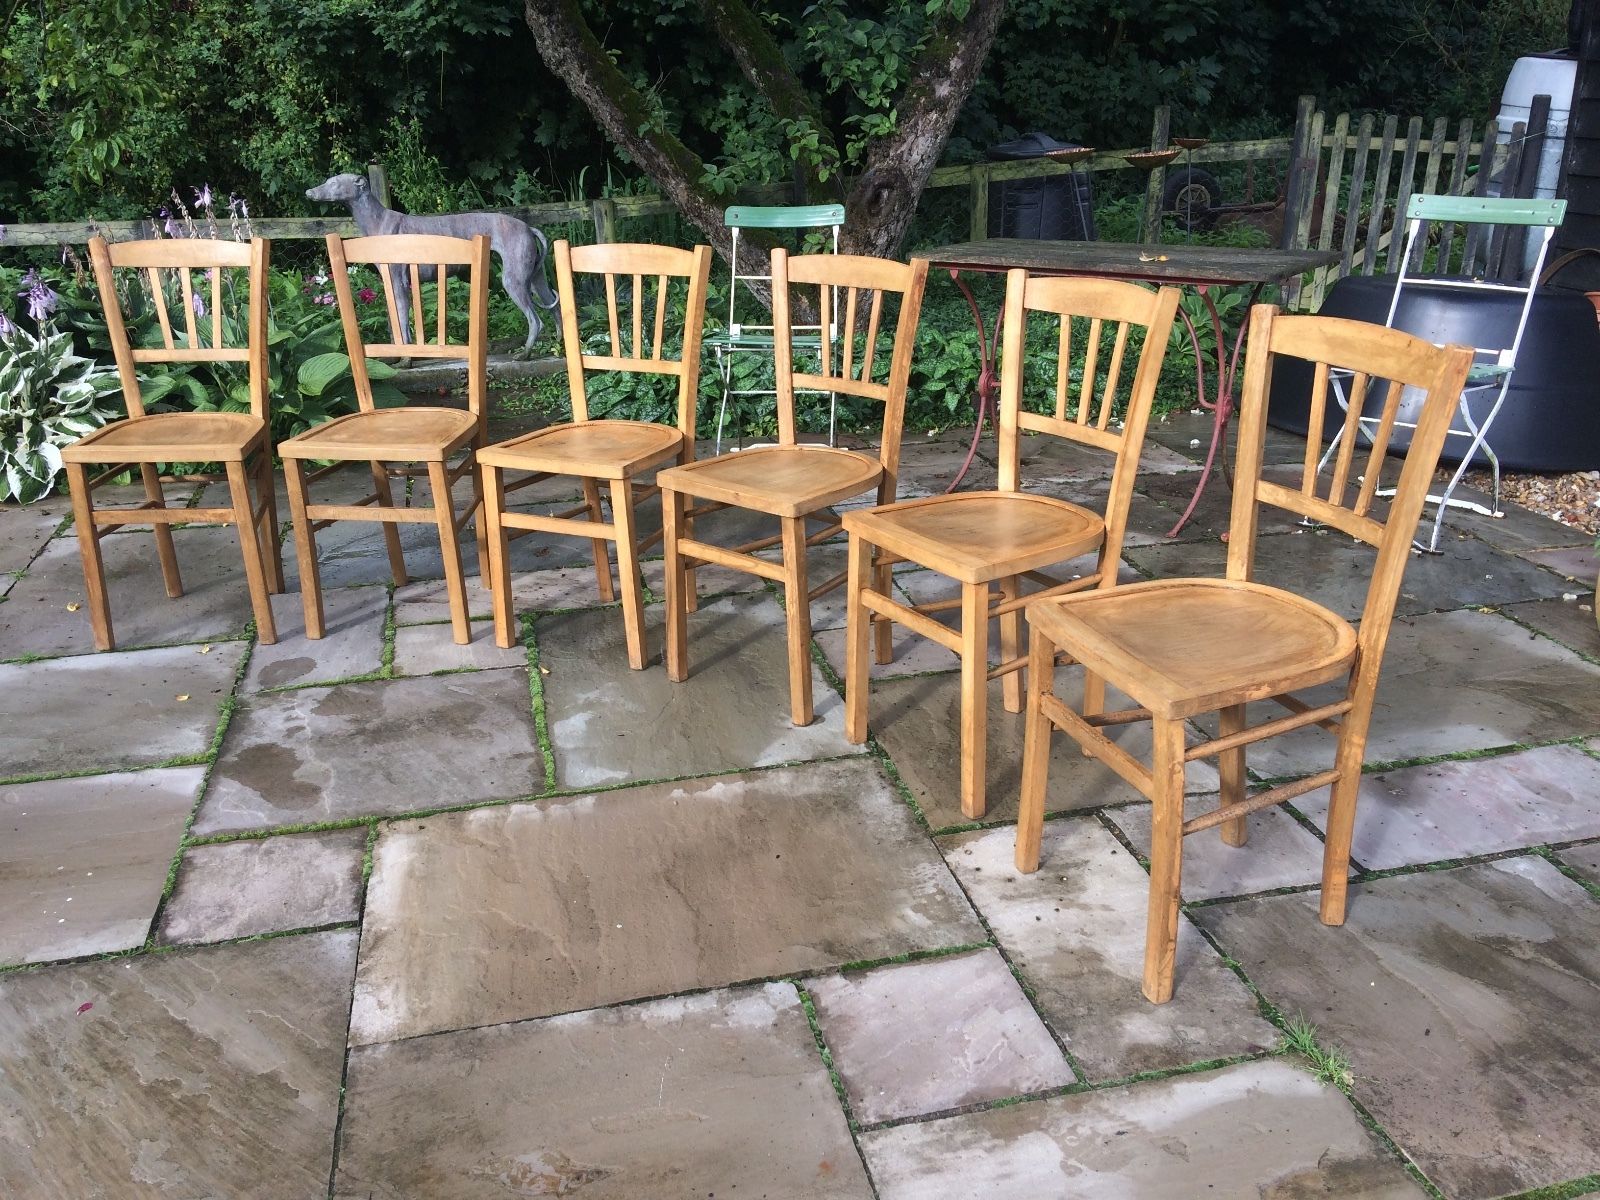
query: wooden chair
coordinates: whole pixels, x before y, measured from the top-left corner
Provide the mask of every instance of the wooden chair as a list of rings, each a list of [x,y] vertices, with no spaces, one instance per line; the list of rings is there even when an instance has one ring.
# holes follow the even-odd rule
[[[678,682],[687,678],[687,615],[697,604],[693,570],[700,562],[717,564],[779,582],[785,588],[791,715],[795,725],[808,725],[813,718],[810,601],[845,582],[844,572],[814,587],[807,585],[807,547],[834,535],[841,527],[830,506],[875,490],[880,505],[894,500],[906,391],[928,262],[914,258],[909,265],[873,257],[833,255],[795,256],[776,248],[772,254],[772,293],[776,348],[779,442],[662,471],[667,623],[666,662],[669,677]],[[833,391],[880,402],[883,406],[878,455],[798,443],[795,390]],[[832,342],[823,340],[820,375],[796,372],[793,364],[791,286],[816,286],[821,326],[838,321],[840,357],[835,371]],[[730,549],[695,539],[687,522],[702,512],[735,506],[776,518],[781,532]],[[886,381],[874,381],[873,371],[885,295],[898,296],[899,311]],[[781,564],[754,556],[754,550],[782,544]],[[844,312],[830,314],[836,289],[845,293]],[[864,310],[867,323],[858,359],[856,333]],[[821,521],[823,527],[807,535],[807,519]],[[690,512],[685,497],[707,502]]]
[[[580,537],[590,541],[600,598],[607,604],[616,600],[607,542],[616,543],[629,667],[643,669],[647,657],[639,554],[660,539],[660,533],[639,537],[635,504],[659,489],[636,482],[638,477],[665,462],[693,460],[701,342],[712,253],[708,245],[689,250],[646,244],[615,243],[573,248],[559,239],[553,247],[573,420],[493,445],[479,455],[488,507],[489,557],[497,644],[513,645],[513,602],[509,558],[509,539],[535,531]],[[586,379],[591,371],[612,371],[677,378],[676,424],[590,417]],[[585,503],[548,516],[506,510],[506,493],[556,475],[580,479]],[[586,353],[578,328],[577,278],[580,274],[603,277],[609,324],[609,354]],[[669,338],[667,314],[674,280],[686,281],[685,314],[682,329]],[[631,276],[631,353],[624,346],[617,280]],[[601,484],[609,491],[612,522],[604,521]],[[647,342],[643,324],[647,308],[653,312],[652,334]],[[531,472],[508,485],[506,471]]]
[[[487,291],[489,280],[489,241],[483,234],[467,239],[435,235],[384,235],[346,239],[329,234],[326,246],[360,409],[279,444],[293,521],[307,636],[319,640],[325,632],[315,533],[338,520],[383,522],[392,576],[397,586],[409,581],[397,527],[401,523],[435,524],[438,529],[455,643],[469,644],[471,633],[458,535],[468,518],[477,517],[480,574],[484,560],[481,493],[473,453],[486,442]],[[462,359],[467,363],[467,407],[415,406],[377,408],[366,363],[367,358]],[[413,342],[368,344],[362,335],[350,281],[351,264],[375,265],[383,287],[391,329],[404,329],[399,306],[409,298]],[[374,491],[353,504],[313,504],[307,486],[350,461],[369,462]],[[467,267],[469,283],[468,329],[465,343],[450,340],[445,276],[450,267]],[[391,480],[428,479],[432,507],[396,506]],[[430,268],[438,281],[436,319],[431,339],[423,316],[423,268]],[[450,489],[464,475],[472,478],[472,503],[457,516]],[[327,464],[307,475],[307,461]]]
[[[963,815],[975,819],[985,815],[987,682],[1000,677],[1007,712],[1023,711],[1021,625],[1025,606],[1040,599],[1115,585],[1132,494],[1149,415],[1178,302],[1177,288],[1150,290],[1132,283],[1086,278],[1031,278],[1015,269],[1007,278],[999,422],[999,488],[916,499],[845,514],[843,523],[850,536],[846,685],[846,738],[859,745],[867,736],[869,626],[875,628],[877,662],[890,662],[892,623],[897,622],[957,653],[961,660],[961,799]],[[1062,438],[1108,452],[1116,459],[1104,517],[1069,501],[1019,490],[1021,430]],[[1024,342],[1030,312],[1060,317],[1053,416],[1024,410],[1022,397],[1040,382],[1024,379]],[[957,581],[959,597],[912,606],[895,600],[891,587],[891,565],[909,560]],[[1097,570],[1065,582],[1042,573],[1043,569],[1097,550]],[[1137,368],[1123,398],[1124,362],[1131,330],[1143,332]],[[989,622],[1000,622],[1000,664],[989,667]],[[959,607],[960,626],[951,630],[929,614]],[[1073,366],[1082,369],[1077,394],[1070,397]],[[1074,320],[1083,352],[1074,356]],[[1112,343],[1102,369],[1103,339]],[[1120,407],[1121,427],[1110,420]],[[1024,580],[1037,588],[1025,596]]]
[[[115,648],[100,545],[102,535],[130,522],[152,522],[167,595],[176,599],[184,592],[170,527],[171,523],[235,525],[238,535],[258,637],[265,644],[277,639],[268,593],[283,591],[268,425],[267,308],[268,243],[178,239],[109,243],[97,236],[90,241],[90,253],[128,414],[63,449],[95,645],[103,651]],[[244,362],[248,377],[249,412],[146,412],[136,371],[141,363]],[[181,462],[219,463],[224,474],[199,478],[227,481],[231,503],[227,507],[166,507],[159,465]],[[161,347],[132,347],[114,275],[117,268],[140,272],[149,288],[161,332]],[[146,501],[132,508],[96,508],[94,490],[135,466],[140,470]],[[248,313],[242,322],[227,318],[223,271],[247,271]],[[184,322],[175,332],[164,272],[176,273]],[[203,271],[210,287],[197,289],[194,272]],[[229,345],[242,330],[244,345]]]
[[[1240,423],[1226,579],[1158,579],[1031,606],[1030,677],[1016,864],[1025,873],[1038,867],[1051,731],[1060,727],[1152,801],[1151,872],[1143,992],[1155,1004],[1169,1000],[1173,991],[1183,836],[1219,825],[1226,844],[1245,845],[1247,815],[1331,784],[1320,914],[1327,925],[1342,924],[1357,793],[1378,675],[1402,577],[1425,498],[1473,354],[1462,346],[1440,347],[1380,326],[1334,318],[1286,316],[1263,304],[1252,311]],[[1377,554],[1358,633],[1343,617],[1293,593],[1252,581],[1259,504],[1282,508],[1376,546]],[[1318,431],[1308,438],[1299,489],[1261,478],[1268,396],[1275,359],[1282,357],[1312,362],[1311,431],[1322,430],[1331,369],[1350,372],[1352,425],[1369,395],[1382,411],[1360,474],[1351,480],[1356,439],[1349,428],[1320,496]],[[1246,746],[1308,725],[1323,728],[1337,737],[1334,768],[1246,797]],[[1116,712],[1074,712],[1053,694],[1053,666],[1059,650],[1124,691],[1138,707]],[[1371,512],[1386,449],[1401,411],[1417,425],[1385,520]],[[1217,809],[1184,820],[1185,764],[1211,756],[1218,760],[1222,795]],[[1144,766],[1100,732],[1107,726],[1142,720],[1153,722],[1153,764]],[[1218,714],[1218,736],[1186,748],[1185,723],[1208,713]],[[1272,699],[1289,715],[1247,725],[1246,704]],[[1343,697],[1330,702],[1295,697],[1297,690],[1341,682]]]

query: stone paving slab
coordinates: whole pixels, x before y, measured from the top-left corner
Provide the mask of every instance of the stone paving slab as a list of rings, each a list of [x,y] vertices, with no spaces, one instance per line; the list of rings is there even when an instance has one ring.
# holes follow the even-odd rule
[[[61,516],[34,508],[0,504],[0,594],[4,593],[14,581],[6,577],[25,570],[61,523]]]
[[[981,1196],[988,1200],[1040,1200],[1044,1197],[1127,1197],[1142,1200],[1191,1200],[1196,1196],[1296,1198],[1332,1195],[1350,1200],[1409,1200],[1427,1195],[1361,1124],[1342,1095],[1286,1062],[1266,1060],[1107,1091],[1066,1096],[865,1133],[860,1139],[882,1200],[945,1200],[958,1196]]]
[[[356,1049],[352,1054],[335,1197],[341,1200],[408,1200],[419,1197],[490,1200],[514,1196],[580,1196],[587,1200],[638,1200],[645,1197],[765,1197],[769,1200],[867,1200],[872,1194],[793,985],[774,983],[757,989],[718,992]]]
[[[243,642],[218,643],[204,654],[194,646],[89,655],[14,665],[0,664],[0,697],[25,698],[24,704],[8,705],[8,719],[0,724],[0,769],[10,777],[152,765],[209,752],[223,701],[228,697],[247,647]]]
[[[0,787],[0,926],[0,965],[54,960],[126,949],[143,944],[165,886],[168,870],[205,777],[204,767],[183,767]]]
[[[1396,620],[1391,629],[1366,750],[1367,763],[1399,762],[1468,750],[1492,748],[1592,734],[1600,730],[1600,667],[1496,614],[1465,610]],[[1334,740],[1321,730],[1309,729],[1274,737],[1250,749],[1250,768],[1265,777],[1309,774],[1331,766]],[[1338,697],[1326,686],[1298,694],[1310,703],[1323,703]],[[1276,705],[1255,705],[1249,714],[1252,722],[1281,715]]]
[[[526,674],[517,670],[376,681],[262,694],[245,699],[234,716],[193,829],[197,835],[241,832],[525,796],[544,791],[544,767],[534,728]]]
[[[176,529],[174,539],[185,595],[174,600],[166,597],[153,535],[132,533],[110,535],[101,542],[113,628],[119,649],[220,640],[239,636],[252,618],[237,536],[230,527]],[[51,540],[0,605],[0,660],[27,656],[95,653],[78,546],[74,536]]]
[[[355,1045],[531,1017],[985,940],[983,930],[948,873],[874,763],[857,759],[396,822],[381,832],[374,854],[351,1036]]]
[[[0,1193],[18,1200],[164,1200],[176,1196],[269,1200],[326,1195],[341,1086],[347,994],[357,948],[354,932],[334,932],[14,974],[0,980]]]
[[[1531,856],[1449,870],[1385,878],[1354,886],[1345,927],[1327,928],[1318,922],[1315,894],[1281,896],[1199,909],[1195,914],[1282,1012],[1306,1014],[1317,1025],[1322,1043],[1347,1053],[1353,1068],[1353,1093],[1437,1186],[1458,1200],[1505,1195],[1586,1175],[1600,1165],[1600,1078],[1592,1067],[1600,1050],[1600,905],[1550,864]]]
[[[470,622],[471,641],[463,646],[454,642],[451,624],[432,624],[401,627],[396,631],[393,668],[396,674],[418,676],[448,671],[512,667],[526,667],[528,659],[527,647],[519,643],[510,648],[501,648],[496,643],[493,623],[490,619]]]
[[[1152,419],[1148,427],[1147,441],[1168,448],[1197,468],[1204,462],[1211,441],[1214,425],[1214,414],[1206,410],[1193,410]],[[1303,463],[1306,437],[1269,427],[1266,431],[1264,463],[1268,465]],[[1236,461],[1238,421],[1230,421],[1219,455],[1223,453],[1230,464]],[[1208,388],[1214,382],[1208,368]]]
[[[1352,856],[1367,869],[1384,869],[1600,836],[1600,762],[1572,746],[1553,746],[1492,758],[1429,764],[1362,777]],[[1329,794],[1321,788],[1295,801],[1296,807],[1325,829]]]
[[[1214,472],[1207,484],[1193,513],[1175,539],[1166,539],[1164,535],[1174,526],[1190,503],[1197,481],[1197,474],[1140,477],[1138,489],[1158,505],[1164,520],[1158,545],[1176,542],[1218,542],[1231,527],[1233,492],[1219,474]],[[1258,536],[1292,532],[1302,528],[1299,517],[1285,510],[1269,506],[1258,506]],[[1282,474],[1268,470],[1268,476],[1282,481]],[[1299,475],[1297,471],[1293,483],[1298,487]]]
[[[1564,592],[1562,598],[1527,602],[1505,606],[1502,611],[1519,622],[1593,659],[1600,658],[1600,629],[1595,620],[1595,595],[1590,592],[1579,592],[1574,600],[1567,600]]]
[[[1411,556],[1403,580],[1396,612],[1407,615],[1560,596],[1571,587],[1552,575],[1471,539],[1464,539],[1446,554]],[[1262,538],[1258,542],[1254,579],[1307,597],[1352,621],[1361,618],[1375,558],[1372,549],[1336,532],[1303,530]],[[1228,546],[1219,541],[1128,549],[1127,558],[1152,578],[1225,576]]]
[[[960,807],[959,772],[960,676],[947,674],[875,681],[869,703],[869,730],[890,757],[934,831],[969,822]],[[1059,732],[1053,737],[1045,808],[1053,812],[1125,803],[1139,794],[1099,760],[1085,757],[1070,736]],[[1026,717],[1005,712],[1000,686],[991,683],[988,694],[987,769],[987,809],[983,821],[1015,822],[1018,810]],[[1148,760],[1151,750],[1149,724],[1128,724],[1112,730],[1108,735],[1141,760]],[[1187,788],[1193,795],[1216,790],[1219,785],[1214,766],[1195,761],[1187,771]],[[1076,668],[1062,668],[1057,692],[1075,704],[1082,692]]]
[[[1593,538],[1580,528],[1557,521],[1517,505],[1502,502],[1503,517],[1493,518],[1467,510],[1453,508],[1446,517],[1440,544],[1464,534],[1475,537],[1498,549],[1514,553],[1534,549],[1592,545]],[[1489,506],[1491,498],[1487,492],[1466,486],[1458,486],[1453,497]],[[1431,522],[1431,507],[1424,515]]]
[[[1005,828],[953,835],[936,839],[958,879],[1029,986],[1038,1007],[1088,1078],[1097,1081],[1271,1048],[1278,1032],[1260,1015],[1251,994],[1187,919],[1180,917],[1175,998],[1163,1006],[1150,1004],[1140,991],[1149,877],[1106,829],[1091,819],[1065,819],[1045,823],[1041,869],[1025,876],[1013,868],[1014,830]]]
[[[1600,843],[1590,843],[1586,845],[1570,847],[1561,850],[1558,856],[1564,864],[1596,888],[1600,888]]]
[[[920,1115],[1068,1085],[1076,1080],[1071,1068],[997,951],[986,951],[807,980],[821,1029],[857,1120],[867,1124]]]
[[[1578,546],[1525,552],[1522,557],[1551,571],[1591,587],[1597,576],[1600,576],[1600,556],[1591,545]]]
[[[1320,883],[1324,844],[1282,808],[1271,808],[1249,816],[1249,841],[1243,848],[1226,845],[1216,831],[1201,832],[1183,839],[1181,895],[1188,901],[1245,895],[1279,888]],[[1149,858],[1152,809],[1144,802],[1106,812],[1139,854]],[[1208,797],[1188,805],[1187,814],[1193,817],[1216,806],[1217,797]]]
[[[323,683],[375,673],[382,667],[384,634],[389,602],[388,590],[380,585],[352,588],[330,588],[323,591],[324,637],[316,641],[305,637],[302,594],[297,591],[271,597],[278,638],[277,643],[255,645],[241,688],[242,692],[310,683]]]
[[[358,920],[367,829],[356,828],[196,846],[185,852],[174,891],[163,910],[157,940],[164,944],[203,943]]]
[[[1115,455],[1068,439],[1045,434],[1024,434],[1019,439],[1020,477],[1031,491],[1035,485],[1054,483],[1085,484],[1110,480],[1115,470]],[[1197,464],[1184,454],[1178,452],[1147,436],[1139,464],[1139,475],[1144,476],[1189,475],[1191,488]],[[997,445],[986,436],[979,452],[994,457],[998,455]]]
[[[642,672],[628,668],[620,609],[611,608],[542,617],[534,624],[549,724],[559,788],[574,789],[743,769],[858,752],[843,737],[843,703],[813,667],[814,721],[809,727],[794,727],[790,717],[785,636],[781,607],[771,597],[731,596],[706,604],[689,617],[689,679],[683,683],[671,682],[659,665],[662,641],[660,607],[649,608],[645,617],[652,664]]]

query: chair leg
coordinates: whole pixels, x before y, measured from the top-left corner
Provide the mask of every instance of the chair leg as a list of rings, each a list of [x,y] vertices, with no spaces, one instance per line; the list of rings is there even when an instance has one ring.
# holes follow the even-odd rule
[[[1039,863],[1048,776],[1050,744],[1054,728],[1042,710],[1043,698],[1053,694],[1055,646],[1039,629],[1030,630],[1024,753],[1015,858],[1016,869],[1025,873],[1036,872]]]
[[[1000,656],[1002,663],[1010,662],[1020,654],[1022,643],[1022,609],[1016,609],[999,617],[1001,649]],[[1021,672],[1014,671],[1002,677],[1002,688],[1005,711],[1012,713],[1023,712],[1023,696],[1024,682]],[[1021,579],[1015,575],[1001,580],[1000,595],[1001,601],[1009,601],[1020,596]]]
[[[382,525],[393,581],[397,587],[404,586],[410,581],[405,563],[397,524],[383,521]],[[372,461],[370,467],[375,491],[382,506],[389,509],[395,507],[389,476],[382,461]]]
[[[269,591],[273,594],[284,594],[286,590],[283,568],[282,550],[273,477],[273,465],[270,447],[263,445],[258,462],[257,486],[261,501],[261,516],[258,537],[271,550],[266,559]]]
[[[635,670],[644,670],[648,654],[641,575],[638,558],[637,534],[632,482],[627,479],[610,481],[612,517],[617,529],[618,576],[621,595],[629,666]]]
[[[276,643],[276,631],[267,584],[267,572],[264,549],[260,544],[249,485],[249,473],[242,461],[230,461],[225,465],[249,593],[256,622],[258,639],[263,645]]]
[[[482,578],[491,591],[496,644],[504,649],[514,647],[514,609],[509,562],[509,537],[503,522],[505,500],[504,477],[500,468],[485,465],[476,468],[481,473],[480,488],[485,500],[484,530],[480,534],[480,547],[487,547],[488,568]]]
[[[682,582],[683,612],[688,613],[698,612],[698,578],[696,562],[691,559],[682,563]],[[695,506],[692,502],[685,502],[681,510],[684,515],[679,522],[679,536],[694,539],[696,519],[686,514]],[[688,447],[679,456],[679,463],[686,463],[692,461]]]
[[[1218,768],[1220,779],[1220,808],[1245,800],[1246,784],[1246,747],[1241,746],[1235,749],[1222,752],[1218,757]],[[1246,707],[1242,704],[1226,706],[1219,711],[1219,735],[1225,737],[1244,731],[1246,725]],[[1248,816],[1239,816],[1223,822],[1220,827],[1221,837],[1225,844],[1242,848],[1248,841]]]
[[[1184,726],[1181,720],[1156,718],[1153,723],[1154,744],[1150,881],[1146,944],[1143,972],[1143,994],[1153,1003],[1160,1004],[1172,999],[1180,905],[1184,779]]]
[[[482,480],[475,461],[476,451],[482,448],[485,439],[480,433],[467,452],[473,463],[463,476],[472,480],[472,507],[480,581],[487,582],[490,570],[487,540],[486,506]]]
[[[1375,680],[1364,689],[1362,682],[1357,680],[1356,691],[1366,690],[1366,704],[1358,703],[1342,719],[1335,765],[1340,774],[1332,785],[1326,829],[1320,908],[1320,919],[1326,925],[1341,925],[1345,921],[1350,857],[1372,701],[1370,688],[1375,686]]]
[[[449,600],[454,642],[465,646],[471,642],[470,617],[446,464],[442,461],[430,461],[427,466],[433,505],[441,546],[447,592]]]
[[[869,573],[873,573],[873,546],[858,533],[850,533],[848,540],[847,622],[846,651],[846,690],[845,739],[852,744],[863,744],[867,738],[869,688],[870,684],[868,660],[872,615],[862,603]]]
[[[960,795],[963,814],[969,819],[982,818],[986,811],[986,742],[987,726],[989,585],[963,583],[961,615],[962,652],[961,656]]]
[[[155,538],[167,596],[171,598],[179,598],[184,595],[171,526],[157,522],[154,526]],[[140,471],[146,499],[162,509],[166,507],[158,470],[155,464],[140,464]]]
[[[85,588],[94,642],[98,650],[106,651],[114,649],[115,645],[99,542],[101,536],[93,521],[93,497],[89,486],[87,469],[81,464],[67,463],[66,468],[77,536],[85,579]]]
[[[887,665],[893,661],[893,622],[887,617],[875,613],[876,618],[873,622],[874,661],[879,665]],[[891,564],[875,562],[873,566],[873,589],[886,597],[893,598],[893,577]],[[880,552],[878,557],[883,558],[884,554]]]
[[[783,556],[791,717],[796,726],[809,725],[813,719],[810,604],[808,590],[806,530],[804,517],[781,518]]]
[[[324,617],[314,532],[307,514],[308,499],[305,467],[302,460],[285,457],[284,462],[286,489],[288,495],[300,582],[306,637],[315,640],[324,637]]]
[[[614,602],[617,598],[610,567],[608,543],[605,538],[590,539],[596,576],[599,598],[604,604]],[[594,479],[584,478],[582,483],[589,519],[597,524],[605,522],[598,483]]]
[[[692,606],[694,585],[691,573],[685,569],[679,547],[679,540],[688,524],[685,514],[686,507],[683,493],[663,488],[660,494],[663,522],[663,533],[665,605],[664,657],[668,678],[679,683],[687,678],[687,615]]]

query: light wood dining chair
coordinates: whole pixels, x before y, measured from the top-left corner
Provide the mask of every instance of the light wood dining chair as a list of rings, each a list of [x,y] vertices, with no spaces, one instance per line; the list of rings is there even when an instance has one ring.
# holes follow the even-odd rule
[[[482,234],[469,239],[432,235],[383,235],[345,239],[329,234],[327,248],[359,409],[279,444],[291,509],[307,636],[319,640],[325,632],[315,533],[338,520],[382,522],[392,576],[397,586],[409,581],[397,525],[404,523],[433,524],[437,527],[455,643],[469,644],[471,632],[459,543],[459,532],[469,519],[477,518],[480,574],[483,570],[482,498],[473,453],[485,443],[489,240]],[[466,361],[466,408],[417,405],[381,409],[375,404],[366,359],[415,358]],[[373,265],[382,283],[391,329],[411,329],[411,342],[370,344],[363,336],[349,276],[352,265]],[[352,504],[313,503],[308,485],[350,462],[368,462],[374,491]],[[447,273],[451,267],[467,268],[469,300],[465,342],[453,340],[448,329]],[[413,477],[428,479],[431,507],[396,505],[392,483],[406,487]],[[431,335],[424,317],[423,269],[431,269],[437,282],[435,320]],[[457,515],[451,487],[463,476],[472,479],[472,501]],[[410,303],[410,325],[401,319],[401,306]],[[307,462],[325,464],[307,474]]]
[[[989,680],[1001,678],[1006,711],[1023,711],[1021,627],[1025,606],[1043,598],[1115,585],[1140,454],[1178,300],[1177,288],[1151,290],[1132,283],[1086,278],[1030,278],[1020,269],[1007,276],[1001,378],[998,490],[954,493],[845,513],[843,522],[850,539],[846,666],[846,738],[857,745],[867,740],[869,639],[880,663],[890,662],[892,625],[897,622],[955,652],[961,658],[960,793],[963,815],[976,820],[985,814],[987,692]],[[1063,438],[1111,454],[1114,465],[1104,516],[1066,500],[1020,490],[1020,432]],[[1030,313],[1059,323],[1054,390],[1046,413],[1026,410],[1023,398],[1043,392],[1046,381],[1025,378],[1024,347]],[[907,560],[951,578],[959,587],[958,597],[911,606],[893,598],[891,567]],[[1090,552],[1098,552],[1096,570],[1064,582],[1043,570]],[[1000,663],[989,667],[989,625],[999,618]],[[1124,368],[1131,335],[1142,336],[1131,381]],[[949,629],[930,614],[958,607],[959,627]]]
[[[497,643],[509,648],[515,636],[509,541],[532,531],[589,539],[601,601],[616,601],[607,543],[615,543],[628,659],[631,668],[643,670],[647,656],[640,554],[659,540],[662,534],[639,535],[636,504],[659,490],[638,477],[666,462],[693,460],[703,325],[712,253],[708,246],[685,249],[647,244],[615,243],[578,247],[559,239],[553,246],[572,419],[496,444],[479,455],[488,507],[489,569]],[[674,424],[606,418],[590,414],[587,378],[598,370],[677,379]],[[575,477],[581,484],[585,502],[549,516],[507,510],[507,493],[555,476]],[[580,275],[598,277],[604,285],[609,334],[604,353],[587,353],[579,331],[577,286]],[[679,301],[685,305],[682,328],[669,329],[668,310]],[[611,522],[604,521],[603,498],[610,498]],[[684,285],[681,301],[672,296],[678,284]],[[526,473],[508,483],[507,471]],[[650,334],[644,334],[647,310],[651,315]],[[623,330],[631,325],[631,343],[625,343]]]
[[[1228,845],[1245,845],[1247,815],[1331,784],[1322,879],[1321,920],[1332,926],[1343,922],[1358,787],[1379,672],[1403,574],[1427,491],[1473,354],[1463,346],[1441,347],[1381,326],[1334,318],[1282,315],[1264,304],[1251,312],[1225,579],[1162,579],[1034,604],[1030,609],[1029,689],[1016,865],[1024,873],[1038,869],[1051,732],[1059,727],[1153,802],[1150,889],[1142,992],[1155,1004],[1171,998],[1179,917],[1182,837],[1217,825]],[[1373,545],[1377,552],[1359,628],[1310,599],[1253,580],[1259,505],[1278,507]],[[1267,407],[1274,365],[1279,358],[1311,362],[1310,431],[1298,488],[1261,478]],[[1336,735],[1333,768],[1247,796],[1246,747],[1263,739],[1314,725]],[[1331,369],[1348,373],[1350,425],[1367,409],[1382,409],[1358,475],[1352,475],[1356,438],[1348,426],[1324,488],[1318,468]],[[1074,712],[1053,693],[1058,651],[1130,695],[1136,707],[1116,712]],[[1391,435],[1401,412],[1417,423],[1388,513],[1375,516],[1373,504]],[[1184,819],[1184,776],[1187,763],[1214,756],[1222,781],[1218,808]],[[1101,732],[1107,726],[1147,720],[1153,725],[1153,764],[1141,764]],[[1218,735],[1187,747],[1185,722],[1217,713]],[[1249,725],[1246,705],[1272,700],[1289,714]],[[1337,699],[1292,694],[1322,684],[1338,684]]]
[[[177,599],[184,591],[170,527],[174,523],[236,526],[258,638],[265,644],[277,639],[268,593],[283,591],[268,428],[267,309],[268,242],[168,239],[111,243],[95,236],[89,248],[128,414],[62,449],[84,573],[93,637],[98,650],[113,650],[115,643],[100,544],[101,537],[125,524],[151,522],[167,595]],[[244,363],[248,382],[249,412],[146,412],[137,372],[143,363]],[[226,481],[231,503],[222,507],[166,507],[161,464],[212,462],[223,468],[222,476],[185,476],[183,482],[205,479]],[[150,294],[162,338],[159,347],[133,347],[114,272],[121,269],[139,273]],[[96,507],[95,490],[137,466],[147,500],[131,508]],[[226,316],[234,292],[224,274],[245,273],[247,306],[242,319]],[[182,325],[174,328],[173,301],[181,304]]]
[[[825,255],[791,256],[782,248],[772,251],[772,294],[776,349],[778,444],[739,451],[660,472],[663,504],[667,624],[665,660],[669,677],[678,682],[688,678],[687,615],[696,605],[695,566],[707,562],[775,581],[784,586],[791,716],[795,725],[808,725],[813,718],[810,602],[845,582],[844,572],[812,587],[808,581],[807,548],[836,534],[842,526],[830,506],[875,491],[880,505],[894,500],[907,385],[928,264],[919,258],[907,264],[867,256]],[[796,389],[839,393],[881,403],[882,414],[877,454],[799,443],[795,400]],[[730,548],[695,539],[688,522],[705,512],[733,506],[777,519],[779,533]],[[823,340],[819,375],[794,369],[792,287],[816,288],[818,317],[824,329],[837,322],[838,341]],[[884,380],[874,379],[886,296],[896,297],[898,312]],[[781,544],[781,563],[759,558],[754,551]],[[844,293],[843,312],[833,311],[838,293]],[[821,527],[807,534],[807,520],[819,522]],[[689,499],[703,502],[690,510]]]

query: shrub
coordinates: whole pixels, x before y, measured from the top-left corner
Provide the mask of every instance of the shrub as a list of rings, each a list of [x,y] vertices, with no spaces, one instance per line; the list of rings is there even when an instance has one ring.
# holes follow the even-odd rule
[[[72,336],[45,323],[36,335],[0,317],[6,331],[0,338],[0,462],[4,462],[0,485],[0,501],[33,502],[52,491],[62,467],[60,448],[101,426],[117,415],[117,405],[106,399],[121,388],[117,373],[75,353]]]

